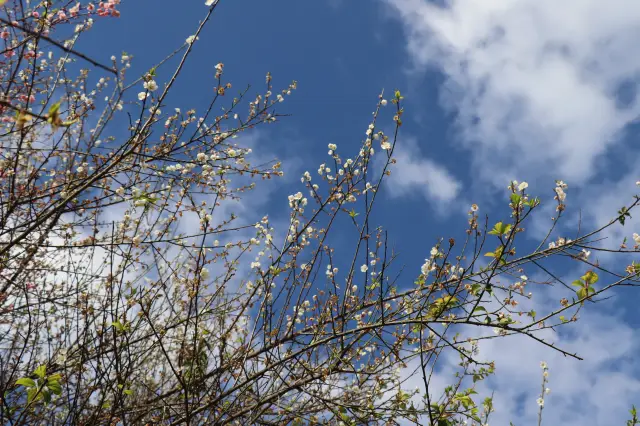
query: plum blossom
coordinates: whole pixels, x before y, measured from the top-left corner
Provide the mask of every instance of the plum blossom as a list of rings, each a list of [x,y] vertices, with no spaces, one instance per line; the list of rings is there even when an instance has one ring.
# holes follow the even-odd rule
[[[158,89],[158,86],[155,80],[149,80],[144,83],[144,88],[149,91],[154,91]]]
[[[566,194],[564,190],[568,187],[568,185],[559,179],[556,183],[555,191],[557,195],[556,196],[556,197],[561,203],[565,201],[566,197]]]

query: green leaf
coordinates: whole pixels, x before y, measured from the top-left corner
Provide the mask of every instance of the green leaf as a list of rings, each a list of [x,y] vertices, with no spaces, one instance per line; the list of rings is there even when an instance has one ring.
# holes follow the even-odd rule
[[[57,102],[51,106],[47,115],[47,122],[51,125],[54,130],[55,131],[62,124],[62,120],[60,118],[60,114],[59,112],[61,103]]]
[[[584,287],[577,291],[577,295],[579,299],[582,299],[586,297],[587,295],[587,289]]]
[[[621,225],[623,225],[624,227],[625,223],[626,217],[632,218],[627,208],[623,206],[618,212],[619,216],[618,220],[620,221]]]
[[[492,286],[491,284],[487,284],[485,287],[485,291],[490,295],[494,294],[492,292]]]
[[[494,225],[494,228],[487,234],[494,235],[503,235],[509,233],[513,225],[509,224],[505,224],[501,222],[499,222]]]
[[[586,274],[581,277],[585,282],[586,283],[590,285],[594,284],[598,281],[599,277],[596,273],[592,271],[588,271]]]
[[[62,391],[62,387],[61,385],[58,381],[54,381],[52,382],[48,382],[47,384],[47,388],[52,392],[57,395],[61,395]]]
[[[39,398],[40,398],[41,394],[39,393],[37,388],[33,387],[31,388],[29,388],[27,392],[27,403],[30,403]]]
[[[521,195],[520,195],[516,193],[512,193],[510,197],[511,202],[513,205],[514,206],[518,206],[522,198]]]
[[[38,367],[37,367],[33,374],[37,375],[37,376],[42,379],[45,377],[46,373],[46,365],[42,365]]]
[[[503,223],[501,222],[497,222],[489,233],[491,235],[500,235],[502,234],[501,230],[503,226]]]
[[[476,307],[473,312],[475,313],[480,311],[485,312],[487,312],[486,308],[484,306],[480,305]]]
[[[48,111],[49,116],[52,116],[53,114],[57,114],[59,111],[61,103],[62,102],[58,101],[50,107],[49,112]]]
[[[61,380],[62,376],[60,374],[56,373],[48,376],[48,381],[50,381],[52,382]]]
[[[584,287],[585,284],[580,280],[574,280],[572,283],[573,286],[582,287]]]
[[[27,387],[35,387],[36,385],[35,381],[29,378],[24,377],[26,378],[21,378],[16,381],[16,385],[19,385]]]
[[[124,326],[118,321],[114,321],[116,322],[112,322],[111,325],[112,326],[118,331],[120,332],[124,332],[125,330]]]
[[[455,307],[455,303],[459,300],[453,296],[445,296],[435,300],[430,307],[429,311],[429,315],[435,318],[439,316],[443,313],[448,309],[451,309]]]
[[[503,246],[499,246],[493,253],[486,253],[485,256],[489,257],[493,257],[499,260],[502,260],[503,250]]]

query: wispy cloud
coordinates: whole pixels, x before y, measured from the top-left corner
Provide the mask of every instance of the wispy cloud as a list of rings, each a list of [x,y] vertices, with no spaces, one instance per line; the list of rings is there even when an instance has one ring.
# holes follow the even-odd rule
[[[386,180],[389,194],[393,197],[404,196],[412,194],[417,194],[432,202],[436,208],[444,207],[454,200],[460,191],[461,183],[443,166],[424,155],[422,153],[415,138],[407,137],[398,141],[393,155],[397,162],[391,169],[391,174]]]
[[[531,180],[541,176],[568,180],[572,183],[592,178],[594,161],[615,145],[626,125],[633,121],[640,111],[640,103],[635,95],[640,79],[640,4],[623,0],[604,2],[593,0],[571,0],[560,2],[549,0],[494,0],[488,1],[448,0],[445,6],[422,0],[384,0],[397,12],[406,30],[409,53],[418,71],[432,65],[442,71],[447,80],[443,97],[446,104],[457,112],[463,144],[473,151],[473,159],[481,176],[502,186],[506,180],[522,176]]]
[[[640,112],[640,99],[637,95],[640,76],[640,3],[624,1],[570,0],[560,2],[548,0],[448,0],[435,2],[423,0],[384,0],[405,27],[408,53],[416,73],[434,67],[446,77],[442,93],[443,105],[456,113],[460,142],[472,156],[474,175],[500,188],[510,179],[528,180],[539,195],[553,179],[563,179],[570,184],[571,205],[586,206],[581,216],[569,211],[568,221],[575,231],[580,219],[582,228],[608,222],[636,190],[633,164],[639,153],[630,150],[614,171],[602,167],[601,159],[611,163],[616,148],[625,144],[625,132]],[[495,391],[497,409],[490,424],[537,424],[537,398],[540,391],[541,373],[539,362],[544,359],[550,366],[552,391],[547,400],[544,411],[545,424],[579,425],[622,424],[628,417],[628,410],[640,395],[637,365],[632,360],[638,349],[638,332],[623,321],[624,308],[609,299],[605,310],[592,309],[582,313],[579,323],[548,337],[568,351],[577,352],[586,359],[582,362],[566,358],[525,337],[481,341],[481,355],[496,361],[497,376],[480,386],[481,393],[487,395]],[[609,229],[606,234],[613,246],[635,231],[628,226]],[[534,309],[559,303],[553,290],[532,304]],[[437,374],[452,373],[457,358],[449,357],[451,365]]]
[[[622,424],[629,418],[628,411],[640,396],[640,382],[633,359],[638,350],[639,332],[623,322],[615,315],[606,315],[589,310],[582,312],[579,324],[562,326],[555,332],[549,329],[536,332],[536,336],[570,353],[576,353],[583,361],[570,358],[526,336],[521,335],[500,337],[479,341],[480,352],[476,359],[484,361],[496,361],[496,374],[476,384],[480,402],[484,397],[493,396],[496,411],[491,415],[489,424],[508,425],[510,421],[517,425],[537,424],[538,408],[536,400],[541,394],[542,371],[539,363],[544,360],[549,366],[549,381],[547,385],[551,391],[545,398],[545,407],[543,413],[543,424],[573,426]],[[445,387],[455,381],[455,374],[459,369],[459,357],[451,350],[447,356],[440,357],[439,366],[433,375],[430,390],[434,398],[440,396]],[[420,396],[425,392],[418,360],[414,360],[404,372],[403,388],[407,390],[420,389]],[[555,289],[549,292],[538,288],[533,299],[527,302],[525,310],[532,309],[546,312],[551,301],[557,302]],[[481,330],[475,329],[464,329],[475,337],[494,335],[490,329]]]

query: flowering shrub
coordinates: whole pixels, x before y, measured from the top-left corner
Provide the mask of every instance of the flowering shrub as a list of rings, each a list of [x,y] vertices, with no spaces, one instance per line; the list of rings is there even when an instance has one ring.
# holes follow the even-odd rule
[[[282,176],[280,162],[252,165],[252,152],[240,135],[281,118],[275,109],[296,91],[296,81],[277,89],[268,73],[262,93],[244,92],[231,99],[223,63],[215,65],[213,98],[206,111],[171,109],[166,100],[219,1],[206,1],[205,19],[175,54],[182,58],[166,80],[158,78],[159,63],[142,76],[128,76],[133,57],[125,53],[103,65],[75,49],[76,42],[100,20],[119,17],[119,0],[96,3],[5,1],[0,36],[4,44],[1,72],[0,223],[0,382],[2,424],[238,424],[396,424],[402,420],[431,425],[487,424],[493,405],[491,398],[477,400],[475,384],[494,373],[495,363],[479,359],[478,341],[519,333],[568,356],[579,357],[538,337],[538,330],[567,325],[577,320],[580,309],[617,285],[635,283],[640,269],[635,263],[616,275],[589,259],[600,248],[592,242],[601,231],[624,220],[637,205],[637,199],[609,224],[572,239],[550,237],[529,253],[515,254],[525,224],[544,201],[531,195],[526,181],[508,184],[508,210],[503,219],[489,227],[476,204],[470,207],[465,241],[440,240],[428,252],[412,283],[398,282],[386,232],[371,221],[383,180],[393,171],[395,149],[404,111],[402,94],[381,95],[357,153],[329,143],[327,158],[314,173],[304,171],[297,191],[288,197],[288,226],[276,230],[267,215],[252,224],[226,210],[230,202],[249,195],[261,181]],[[546,262],[562,271],[571,262],[584,271],[560,302],[543,313],[522,310],[518,304],[533,297],[539,283],[527,277]],[[445,390],[434,389],[430,377],[445,353],[460,357],[459,372]],[[555,228],[566,207],[567,185],[559,180],[548,201],[556,204]],[[423,390],[405,389],[404,378],[415,373],[422,378]],[[330,236],[339,231],[350,243],[334,245]],[[59,26],[74,29],[67,40],[58,40]],[[538,404],[542,411],[546,389],[546,375]],[[113,135],[125,123],[127,137]],[[395,128],[388,134],[379,129],[391,122]],[[374,167],[373,159],[380,157],[381,167]]]

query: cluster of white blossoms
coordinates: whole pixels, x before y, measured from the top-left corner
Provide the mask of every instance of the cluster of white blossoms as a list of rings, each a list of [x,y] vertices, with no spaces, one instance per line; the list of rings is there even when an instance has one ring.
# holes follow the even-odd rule
[[[297,240],[297,245],[299,249],[303,248],[310,245],[311,241],[309,240],[312,236],[315,231],[313,227],[307,225],[305,232],[299,233],[300,221],[299,219],[293,218],[290,225],[286,239],[289,242],[293,242]],[[305,268],[302,268],[303,270],[307,268],[305,264]]]
[[[455,280],[459,278],[464,272],[464,268],[456,265],[450,265],[448,272],[450,281],[451,280]]]
[[[144,88],[149,91],[152,92],[157,90],[159,86],[158,85],[155,80],[151,79],[152,80],[145,81],[143,85]]]
[[[383,132],[379,132],[374,135],[374,139],[381,139],[381,149],[388,151],[391,150],[392,146],[390,142],[389,143],[389,138],[388,136],[383,134]]]
[[[544,396],[545,394],[549,394],[551,390],[547,387],[545,386],[548,381],[548,377],[549,375],[548,370],[548,366],[546,362],[543,361],[539,364],[543,371],[543,387],[544,391],[536,401],[536,402],[540,409],[541,411],[544,407]]]
[[[264,238],[270,242],[271,238],[270,232],[273,232],[273,228],[269,228],[269,221],[268,216],[264,216],[261,220],[254,225],[255,230],[256,229],[258,238]],[[255,245],[259,245],[260,241],[253,238],[251,240]],[[255,244],[254,242],[255,239]]]
[[[359,322],[359,324],[364,321],[367,316],[370,316],[374,313],[370,310],[368,311],[364,311],[358,314],[356,314],[354,315],[354,319]]]
[[[291,315],[287,315],[287,326],[288,328],[292,327],[294,320],[298,324],[302,323],[306,312],[310,312],[313,309],[310,301],[306,300],[300,305],[293,305],[293,318]]]
[[[507,320],[507,324],[510,324],[515,322],[512,318],[511,314],[510,313],[506,314],[503,312],[499,312],[497,316],[498,321],[501,323],[505,320]],[[499,327],[495,327],[493,330],[496,335],[503,336],[508,334],[508,330],[505,328]]]
[[[526,285],[527,285],[528,278],[525,274],[520,276],[520,281],[515,282],[512,286],[513,289],[520,292],[522,294]]]
[[[183,174],[186,174],[190,172],[195,168],[197,167],[197,165],[193,163],[187,163],[183,164],[177,163],[178,164],[166,166],[165,170],[169,172],[179,172]]]
[[[301,192],[297,192],[296,194],[290,195],[288,197],[289,204],[290,208],[291,208],[301,213],[305,212],[304,211],[304,207],[307,205],[308,201],[307,198],[305,198]]]
[[[208,212],[204,209],[202,209],[199,213],[200,220],[199,218],[199,220],[201,225],[205,226],[211,223],[212,221],[212,215],[207,213]]]
[[[430,252],[430,258],[426,259],[425,258],[425,262],[421,267],[421,272],[425,277],[429,275],[430,272],[436,269],[435,260],[437,257],[441,256],[441,254],[438,249],[437,247],[433,247]]]
[[[365,133],[366,136],[370,138],[372,134],[375,127],[375,126],[372,122],[368,127]]]
[[[554,190],[556,194],[557,195],[553,198],[556,199],[561,203],[565,203],[564,202],[566,198],[566,194],[565,190],[567,189],[568,185],[562,181],[561,180],[557,180],[556,182],[556,186]]]
[[[139,101],[144,101],[148,97],[150,92],[152,92],[156,91],[159,87],[155,80],[150,76],[147,75],[146,79],[143,84],[143,89],[144,87],[145,91],[139,92],[137,97]]]
[[[549,248],[551,249],[560,247],[571,243],[573,241],[570,239],[566,239],[562,237],[558,237],[558,239],[554,242],[550,242],[549,244]],[[587,253],[590,254],[590,252]]]
[[[208,269],[203,267],[200,271],[200,275],[199,273],[201,279],[205,279],[205,280],[209,278],[210,277],[210,273]]]
[[[196,157],[198,161],[202,163],[206,163],[208,161],[208,157],[206,153],[202,152],[199,152]]]
[[[529,184],[525,181],[521,182],[516,181],[518,180],[513,180],[509,185],[507,188],[511,190],[521,192],[528,188]]]
[[[332,267],[332,265],[331,264],[327,264],[326,272],[325,273],[327,277],[331,278],[335,276],[338,272],[340,270],[336,267]],[[308,265],[305,264],[301,265],[301,269],[305,270],[307,266]]]

